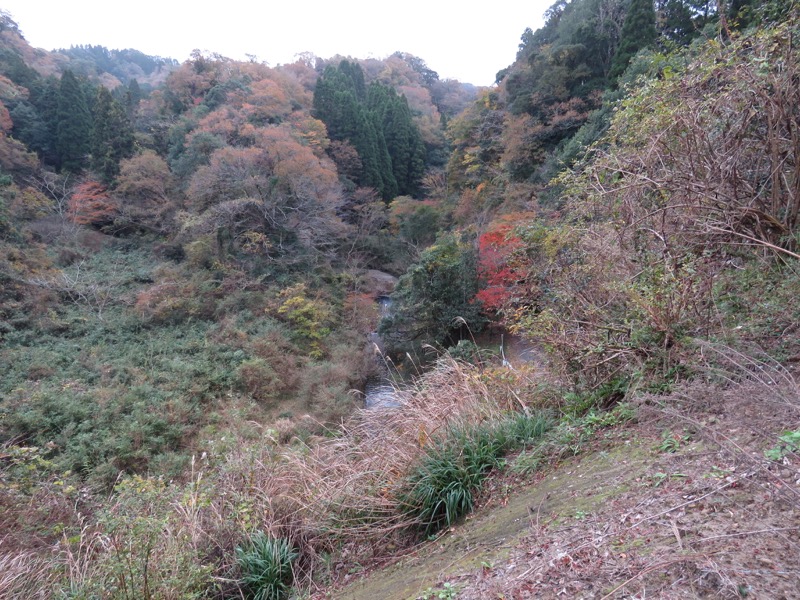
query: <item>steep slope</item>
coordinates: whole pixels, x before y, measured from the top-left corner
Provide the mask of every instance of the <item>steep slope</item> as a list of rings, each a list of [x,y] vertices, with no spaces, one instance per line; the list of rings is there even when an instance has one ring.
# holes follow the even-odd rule
[[[427,542],[382,565],[347,578],[356,580],[340,589],[330,591],[324,597],[356,600],[381,597],[389,600],[519,598],[626,598],[632,595],[666,598],[709,597],[749,597],[792,598],[800,583],[797,547],[800,542],[800,461],[796,452],[784,452],[778,439],[789,422],[796,429],[800,423],[800,389],[790,373],[774,365],[759,364],[760,375],[741,373],[730,361],[728,374],[743,380],[731,386],[695,385],[670,396],[640,397],[637,423],[598,430],[572,450],[579,455],[552,462],[532,478],[518,475],[532,462],[526,452],[510,462],[508,472],[491,483],[477,512],[435,540]]]

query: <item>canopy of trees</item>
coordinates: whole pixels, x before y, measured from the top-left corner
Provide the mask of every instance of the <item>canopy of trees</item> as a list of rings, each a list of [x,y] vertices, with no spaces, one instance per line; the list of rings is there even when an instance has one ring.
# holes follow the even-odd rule
[[[412,118],[407,99],[381,83],[376,81],[366,86],[363,70],[358,64],[343,60],[338,66],[328,65],[317,83],[314,94],[314,114],[326,124],[331,139],[338,142],[346,141],[357,151],[361,169],[355,169],[356,184],[376,189],[386,201],[398,195],[415,195],[425,168],[425,149],[418,130]]]

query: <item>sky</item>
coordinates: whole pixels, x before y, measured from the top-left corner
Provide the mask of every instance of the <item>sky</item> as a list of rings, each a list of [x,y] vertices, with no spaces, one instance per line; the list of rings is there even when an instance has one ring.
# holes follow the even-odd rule
[[[48,50],[76,45],[101,45],[111,49],[133,48],[147,54],[186,60],[194,49],[205,50],[243,61],[250,54],[272,66],[295,61],[296,54],[308,52],[325,59],[337,54],[357,58],[383,58],[398,50],[421,57],[443,79],[450,78],[478,85],[492,85],[497,72],[513,62],[521,36],[527,26],[536,31],[543,23],[543,14],[554,0],[495,0],[484,3],[448,0],[403,0],[391,3],[362,0],[222,0],[212,1],[158,0],[119,1],[109,0],[0,0],[0,8],[9,12],[31,46]]]

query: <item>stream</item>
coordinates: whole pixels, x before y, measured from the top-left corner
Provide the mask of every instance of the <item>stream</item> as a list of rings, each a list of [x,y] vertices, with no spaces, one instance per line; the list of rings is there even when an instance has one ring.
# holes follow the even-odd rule
[[[376,331],[368,335],[369,344],[373,350],[377,366],[377,373],[366,379],[364,392],[365,400],[364,406],[368,409],[385,408],[394,408],[400,406],[401,402],[393,385],[387,362],[383,354],[384,350],[383,343]],[[480,346],[486,348],[496,348],[500,354],[504,365],[508,368],[513,369],[523,364],[536,363],[540,361],[541,356],[530,342],[519,336],[508,332],[504,329],[500,328],[489,331],[485,331],[475,337],[475,342]],[[376,298],[380,319],[391,314],[392,302],[390,296],[382,295]]]
[[[376,331],[368,335],[369,342],[375,350],[374,354],[377,365],[377,374],[371,376],[366,380],[364,393],[365,397],[365,408],[371,409],[376,408],[393,408],[399,406],[398,398],[390,377],[389,369],[386,360],[383,355],[384,349],[382,341]],[[379,318],[383,318],[391,313],[392,301],[390,297],[383,295],[376,298],[378,306]]]

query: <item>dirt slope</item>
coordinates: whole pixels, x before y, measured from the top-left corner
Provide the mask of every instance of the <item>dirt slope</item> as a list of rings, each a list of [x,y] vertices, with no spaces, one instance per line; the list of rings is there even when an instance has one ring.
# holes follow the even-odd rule
[[[800,457],[790,452],[779,461],[766,459],[764,451],[777,447],[780,433],[800,429],[800,395],[793,379],[783,372],[780,379],[745,381],[724,389],[698,385],[666,398],[640,398],[638,424],[598,432],[580,455],[563,461],[531,481],[520,482],[511,477],[495,480],[483,506],[463,523],[384,568],[373,571],[328,596],[348,600],[440,598],[477,599],[574,598],[800,598]]]

